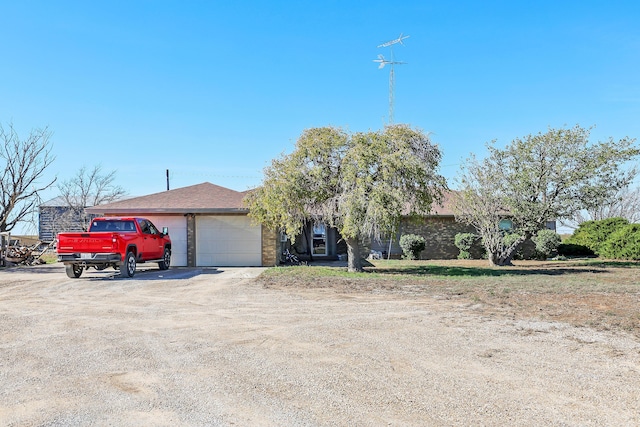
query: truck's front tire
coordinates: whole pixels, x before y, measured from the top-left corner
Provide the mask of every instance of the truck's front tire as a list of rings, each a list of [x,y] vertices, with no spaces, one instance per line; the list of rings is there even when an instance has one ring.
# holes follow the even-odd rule
[[[66,263],[65,268],[66,273],[69,278],[78,278],[82,275],[83,267],[75,264],[67,264]]]
[[[170,265],[171,253],[170,249],[168,247],[164,249],[163,258],[164,259],[160,262],[158,264],[160,270],[165,270],[169,269]]]
[[[133,277],[135,273],[136,267],[136,260],[135,256],[132,252],[128,252],[125,257],[125,259],[120,267],[120,275],[123,277]]]

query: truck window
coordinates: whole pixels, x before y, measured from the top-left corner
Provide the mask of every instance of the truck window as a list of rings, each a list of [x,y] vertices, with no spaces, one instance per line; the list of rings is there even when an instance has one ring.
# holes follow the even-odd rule
[[[160,234],[156,227],[149,221],[149,226],[150,234]]]
[[[122,226],[123,224],[123,232],[132,232],[132,233],[136,232],[136,230],[135,225],[133,221],[123,221]]]
[[[96,232],[102,231],[106,231],[106,226],[105,222],[101,221],[93,221],[91,227],[89,231]]]
[[[134,221],[110,220],[105,220],[103,221],[93,221],[91,227],[89,231],[94,232],[106,231],[109,232],[136,232]]]
[[[147,234],[151,234],[150,226],[148,221],[141,219],[139,219],[138,222],[141,229],[142,233]]]

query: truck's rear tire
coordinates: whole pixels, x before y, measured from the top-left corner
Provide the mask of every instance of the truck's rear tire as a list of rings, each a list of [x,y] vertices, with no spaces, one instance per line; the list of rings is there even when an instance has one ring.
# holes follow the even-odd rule
[[[133,277],[135,273],[136,267],[136,260],[135,256],[133,252],[128,252],[126,255],[124,260],[120,267],[120,273],[121,277]]]
[[[160,262],[158,264],[160,270],[165,270],[169,269],[170,265],[171,253],[170,249],[168,247],[164,249],[163,258],[164,259]]]
[[[83,267],[75,264],[67,264],[66,263],[65,268],[66,273],[69,278],[78,278],[82,275]]]

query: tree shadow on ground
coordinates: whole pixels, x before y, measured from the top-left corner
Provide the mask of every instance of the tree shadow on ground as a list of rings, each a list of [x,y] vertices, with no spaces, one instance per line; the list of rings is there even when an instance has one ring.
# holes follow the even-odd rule
[[[576,262],[572,263],[572,266],[587,267],[593,267],[604,268],[608,267],[613,268],[640,268],[640,261],[626,261],[604,260],[593,260],[591,261],[586,261]]]

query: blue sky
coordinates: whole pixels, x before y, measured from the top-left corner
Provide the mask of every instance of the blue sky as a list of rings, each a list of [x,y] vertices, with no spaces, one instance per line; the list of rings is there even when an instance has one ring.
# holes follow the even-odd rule
[[[53,151],[57,157],[49,173],[65,181],[83,165],[117,171],[117,180],[133,197],[165,190],[165,170],[170,169],[172,189],[207,181],[239,191],[259,185],[269,160],[291,150],[304,128],[334,125],[353,131],[378,130],[388,121],[389,68],[379,69],[373,59],[390,51],[375,47],[402,34],[411,36],[393,49],[396,60],[408,63],[395,68],[395,123],[407,123],[430,133],[443,152],[442,173],[449,178],[455,176],[462,160],[472,153],[483,155],[485,142],[496,139],[501,146],[517,137],[566,125],[597,126],[591,134],[596,139],[640,136],[640,2],[634,1],[296,1],[11,1],[0,0],[2,55],[0,70],[0,123],[13,123],[23,137],[33,128],[47,126],[53,131]]]

